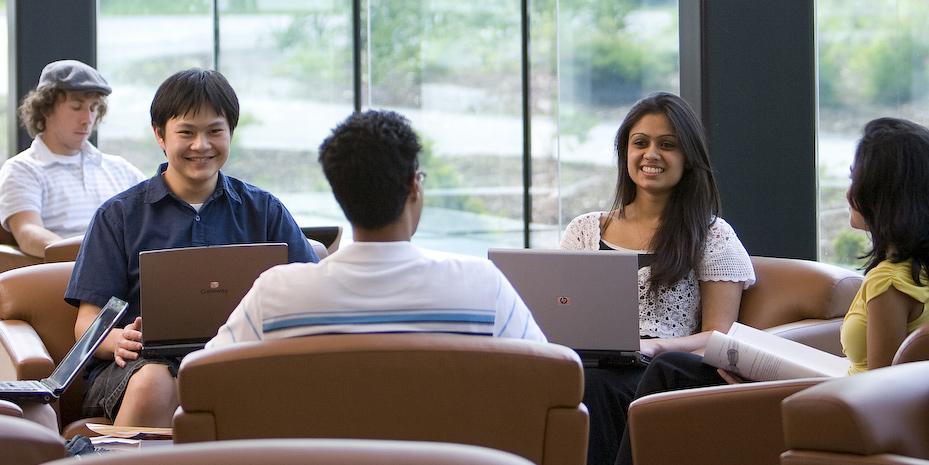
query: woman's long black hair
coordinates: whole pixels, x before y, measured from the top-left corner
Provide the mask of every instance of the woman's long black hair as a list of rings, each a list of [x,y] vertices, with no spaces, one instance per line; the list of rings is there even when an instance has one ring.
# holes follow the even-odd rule
[[[674,188],[670,199],[661,215],[660,223],[648,247],[653,253],[651,265],[650,290],[655,293],[660,286],[669,286],[686,277],[702,259],[709,230],[720,210],[720,199],[709,157],[705,129],[690,106],[681,98],[672,94],[659,92],[651,94],[636,102],[622,123],[616,136],[615,145],[618,156],[618,171],[617,190],[611,211],[620,211],[635,200],[636,187],[628,172],[628,144],[631,128],[647,115],[660,114],[667,116],[677,136],[685,163],[683,176]],[[609,216],[600,229],[605,231],[611,220],[613,216]]]
[[[865,267],[868,272],[885,259],[897,264],[910,259],[912,279],[922,286],[920,275],[922,271],[929,272],[929,129],[907,120],[895,118],[878,118],[866,124],[857,148],[852,170],[852,179],[848,194],[849,199],[862,217],[871,235],[872,249],[862,257],[868,259]]]

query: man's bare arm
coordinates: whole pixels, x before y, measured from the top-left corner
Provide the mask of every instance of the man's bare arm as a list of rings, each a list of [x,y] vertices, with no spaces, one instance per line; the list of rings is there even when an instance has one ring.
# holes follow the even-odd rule
[[[44,257],[45,247],[62,239],[61,237],[45,228],[42,220],[38,212],[34,211],[23,211],[10,216],[8,222],[10,229],[20,248],[24,253],[40,258]]]

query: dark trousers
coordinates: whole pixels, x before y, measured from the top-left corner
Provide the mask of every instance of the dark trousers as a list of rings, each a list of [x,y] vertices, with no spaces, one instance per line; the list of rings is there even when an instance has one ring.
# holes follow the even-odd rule
[[[702,356],[684,352],[665,352],[654,357],[649,365],[642,375],[635,393],[633,400],[654,393],[698,387],[726,384],[725,380],[719,376],[716,368],[702,363]],[[629,428],[625,427],[622,434],[615,461],[615,465],[633,465]],[[660,447],[675,447],[672,443]],[[668,421],[678,421],[678,419],[669,418]]]
[[[585,368],[585,388],[583,401],[589,412],[590,424],[587,465],[608,465],[614,462],[619,446],[620,440],[626,424],[626,416],[628,407],[634,397],[639,381],[646,368],[642,366],[625,366],[613,368]]]

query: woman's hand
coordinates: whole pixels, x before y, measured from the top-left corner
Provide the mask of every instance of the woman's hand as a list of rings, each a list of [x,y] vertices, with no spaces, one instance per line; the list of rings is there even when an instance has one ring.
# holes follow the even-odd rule
[[[745,382],[745,380],[739,376],[718,367],[717,371],[722,378],[730,385],[735,384],[741,384]]]
[[[661,343],[662,340],[657,338],[646,338],[644,339],[640,339],[640,347],[639,351],[640,353],[649,357],[653,357],[662,352]]]

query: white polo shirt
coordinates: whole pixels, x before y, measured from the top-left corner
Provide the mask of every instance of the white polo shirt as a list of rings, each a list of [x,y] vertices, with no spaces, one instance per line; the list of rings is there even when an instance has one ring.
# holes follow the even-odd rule
[[[33,140],[31,147],[4,162],[0,169],[0,220],[4,229],[9,230],[8,219],[14,214],[25,211],[38,211],[45,228],[63,237],[83,234],[96,210],[104,201],[146,179],[142,172],[121,157],[101,153],[96,147],[85,140],[80,154],[73,156],[54,155],[42,141],[42,133]]]
[[[356,242],[345,246],[319,263],[296,263],[277,266],[263,273],[207,346],[211,347],[238,342],[337,333],[428,332],[485,335],[547,341],[528,309],[504,275],[489,260],[422,251],[407,241],[394,242]]]

